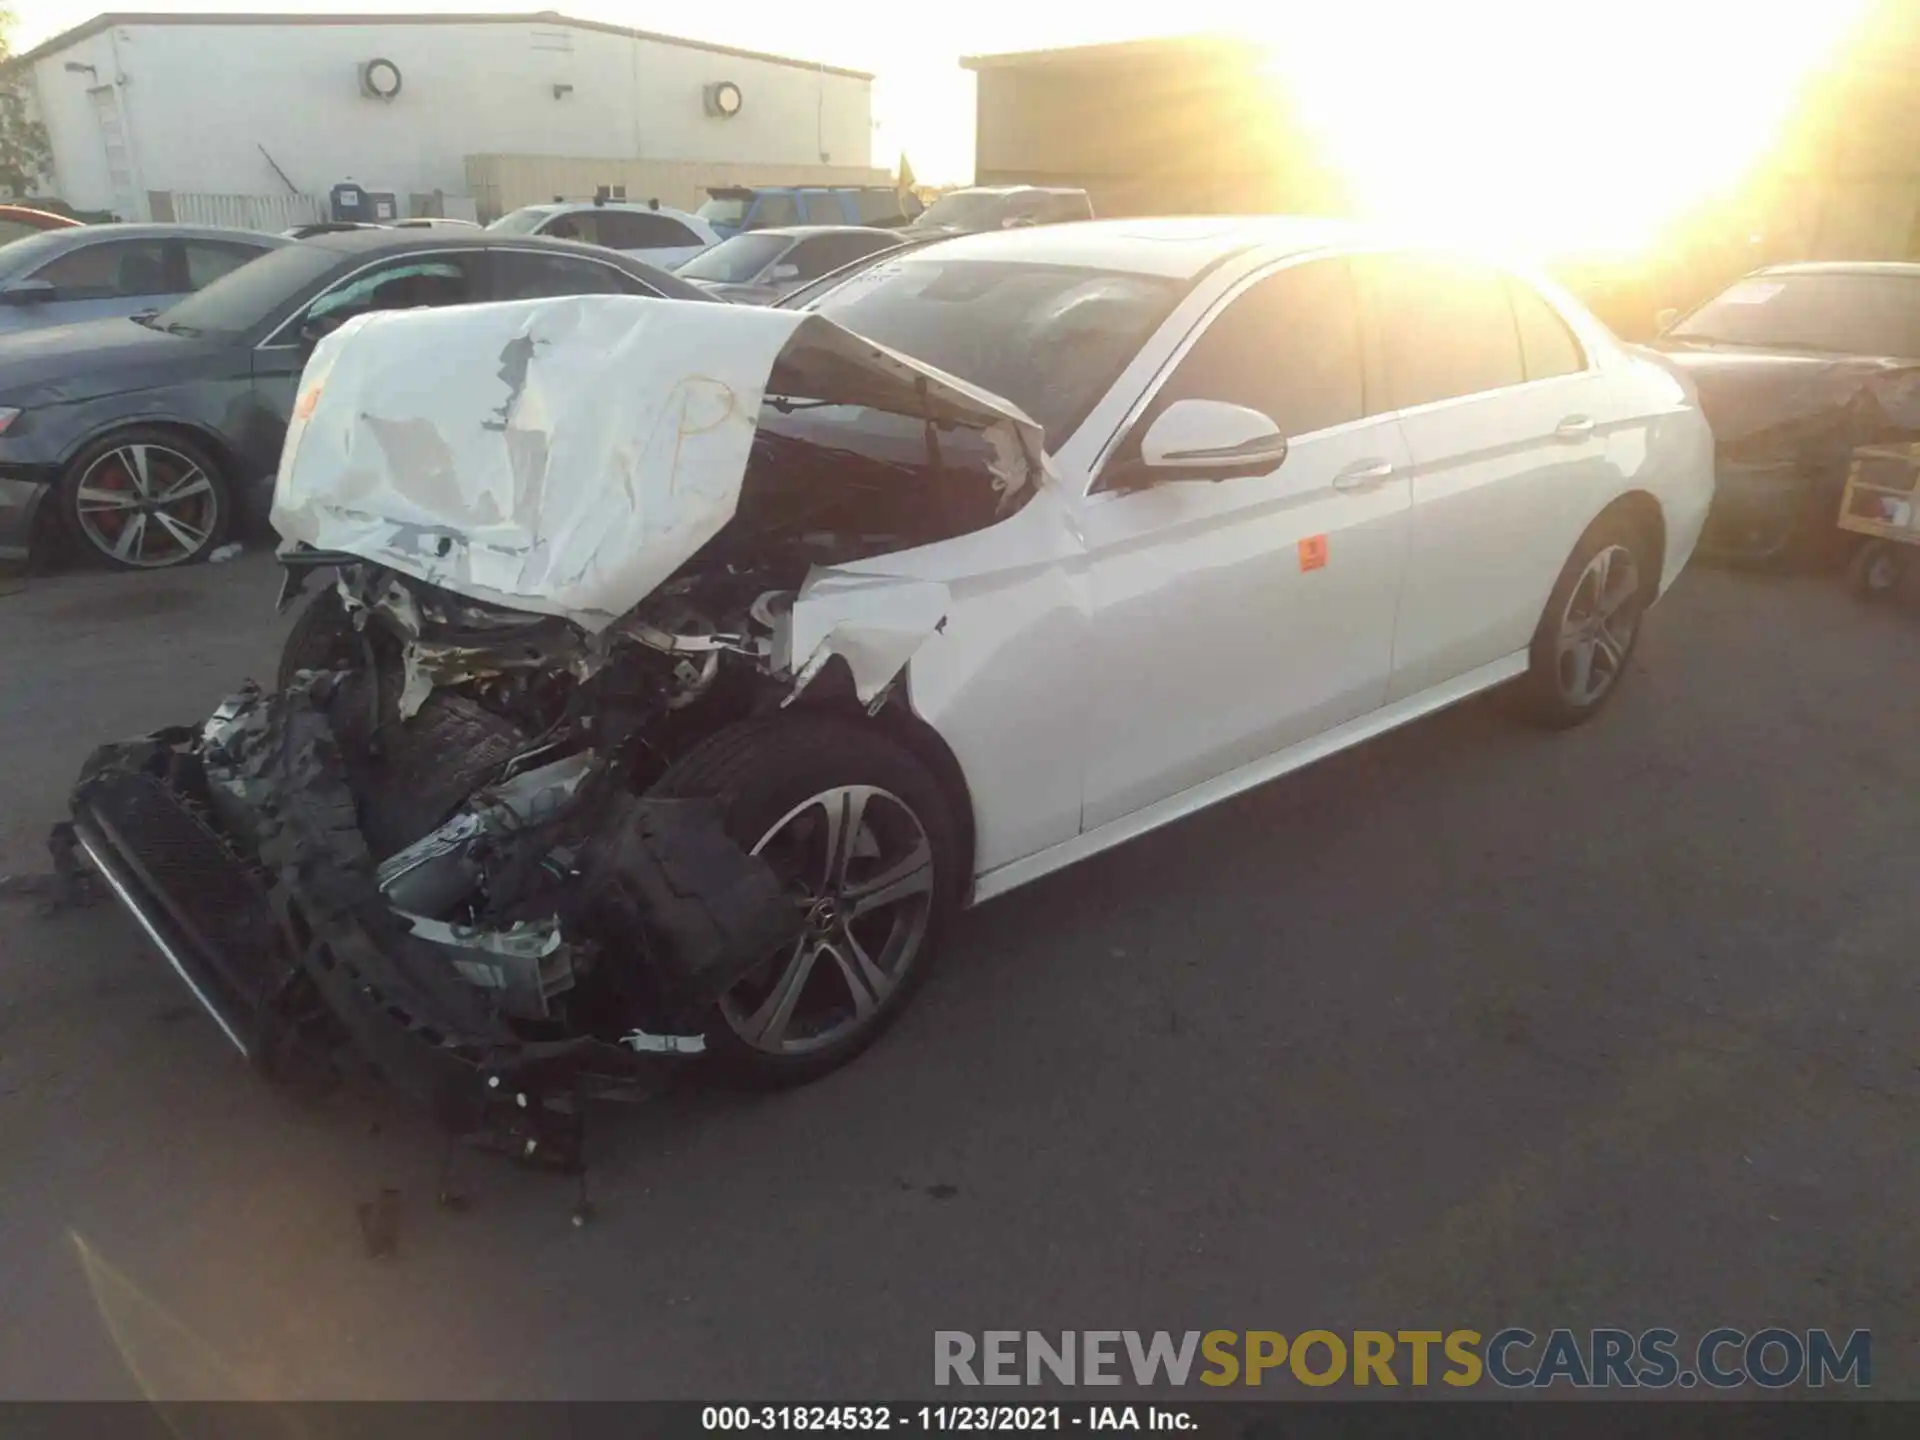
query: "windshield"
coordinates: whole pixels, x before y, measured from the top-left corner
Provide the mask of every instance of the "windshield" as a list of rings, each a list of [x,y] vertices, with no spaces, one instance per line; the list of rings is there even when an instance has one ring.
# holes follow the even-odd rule
[[[937,200],[918,217],[915,223],[921,226],[949,226],[961,228],[993,225],[1004,197],[993,192],[963,191],[945,196]]]
[[[809,307],[858,334],[1006,398],[1042,425],[1051,449],[1066,439],[1179,299],[1183,287],[1166,278],[1065,267],[1001,262],[943,261],[930,259],[891,259],[841,283]]]
[[[742,222],[751,206],[752,200],[751,196],[718,196],[707,199],[697,210],[697,215],[711,223],[725,225],[736,225]]]
[[[242,265],[163,312],[156,321],[157,328],[176,328],[187,333],[242,334],[274,316],[284,305],[300,296],[307,287],[340,264],[344,255],[322,245],[305,242],[282,246]]]
[[[793,242],[791,237],[761,232],[737,236],[723,241],[678,267],[675,273],[688,280],[741,284],[749,281],[788,248]]]
[[[494,221],[486,227],[489,231],[513,235],[529,235],[534,233],[542,223],[550,217],[551,212],[545,207],[524,207],[507,214]]]
[[[1920,356],[1920,277],[1864,273],[1765,273],[1743,279],[1675,325],[1665,336],[1669,340],[1865,355]]]

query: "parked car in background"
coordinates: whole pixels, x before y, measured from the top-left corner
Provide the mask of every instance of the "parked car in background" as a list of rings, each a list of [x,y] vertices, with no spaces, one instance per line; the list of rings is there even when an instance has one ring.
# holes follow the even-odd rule
[[[24,206],[0,204],[0,245],[28,236],[50,231],[79,227],[83,223],[68,216]]]
[[[1876,440],[1915,437],[1887,421],[1893,411],[1911,411],[1909,367],[1920,365],[1920,263],[1847,261],[1783,265],[1757,270],[1678,320],[1669,313],[1655,346],[1693,382],[1716,435],[1719,485],[1702,549],[1727,560],[1760,566],[1839,553],[1852,542],[1835,525],[1853,448]]]
[[[1028,225],[1048,224],[1092,219],[1094,211],[1084,188],[1020,186],[976,187],[955,191],[938,198],[913,222],[912,229],[953,234],[972,233]]]
[[[476,229],[481,228],[477,222],[453,217],[411,217],[391,222],[391,228],[400,229],[431,229],[435,228]]]
[[[389,227],[380,223],[338,220],[327,220],[299,224],[280,232],[284,238],[299,240],[308,239],[320,235],[340,233],[358,230],[381,230]]]
[[[709,199],[701,205],[698,214],[724,236],[764,229],[809,225],[851,225],[892,229],[910,223],[922,210],[917,197],[889,186],[861,186],[857,187],[723,186],[708,188]]]
[[[281,247],[156,315],[46,328],[0,343],[0,558],[25,560],[39,510],[51,499],[72,537],[114,566],[154,569],[195,560],[220,543],[237,522],[263,516],[301,369],[318,338],[366,311],[535,297],[605,293],[707,300],[706,292],[642,262],[581,244],[477,231],[377,229],[329,234]]]
[[[901,232],[862,227],[832,226],[798,226],[763,230],[733,236],[677,267],[675,274],[735,303],[769,304],[802,287],[860,259],[901,246]]]
[[[162,308],[287,242],[283,237],[215,227],[118,224],[53,229],[0,246],[0,335]]]
[[[614,201],[556,202],[518,208],[485,227],[488,231],[505,236],[543,236],[597,245],[670,269],[717,243],[722,236],[697,215],[670,208]]]

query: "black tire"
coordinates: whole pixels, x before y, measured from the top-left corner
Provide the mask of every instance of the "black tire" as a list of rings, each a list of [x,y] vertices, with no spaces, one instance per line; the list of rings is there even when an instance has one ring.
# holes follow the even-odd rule
[[[1899,588],[1905,572],[1907,559],[1904,548],[1884,540],[1872,539],[1859,547],[1849,564],[1848,573],[1849,587],[1857,598],[1869,601],[1878,601],[1893,595]]]
[[[285,692],[296,674],[303,669],[327,670],[345,667],[352,662],[354,651],[354,631],[338,591],[330,586],[311,598],[295,619],[284,642],[276,673],[276,691]]]
[[[1657,593],[1659,573],[1656,549],[1644,532],[1621,513],[1603,514],[1583,536],[1570,555],[1551,594],[1531,642],[1529,670],[1508,690],[1509,708],[1522,719],[1545,728],[1562,729],[1583,723],[1600,712],[1618,689],[1636,648],[1645,610]],[[1609,677],[1603,687],[1581,699],[1572,692],[1563,664],[1562,633],[1571,620],[1569,608],[1597,558],[1607,551],[1624,551],[1632,558],[1636,583],[1625,603],[1632,605],[1631,628],[1617,648],[1617,659],[1608,659]],[[1611,635],[1624,627],[1609,626]]]
[[[814,797],[843,786],[877,787],[917,820],[931,853],[932,874],[921,935],[897,980],[864,1021],[822,1047],[797,1054],[773,1053],[744,1039],[728,1016],[734,995],[715,1011],[705,1033],[712,1066],[728,1077],[762,1085],[792,1085],[816,1079],[855,1058],[894,1021],[923,980],[961,897],[963,852],[948,795],[918,759],[875,724],[823,714],[787,713],[736,724],[715,734],[675,763],[650,793],[671,798],[712,797],[719,801],[729,835],[750,851],[783,819]],[[734,992],[747,994],[787,963],[785,954],[769,958],[765,976],[749,977]]]
[[[119,569],[164,569],[197,562],[224,542],[234,525],[234,499],[230,480],[219,460],[203,445],[169,428],[135,425],[98,438],[79,451],[62,474],[58,487],[60,514],[66,530],[81,553]],[[170,485],[186,492],[169,506],[151,506],[140,494],[142,484],[152,489]],[[100,503],[102,494],[128,495],[128,504]]]

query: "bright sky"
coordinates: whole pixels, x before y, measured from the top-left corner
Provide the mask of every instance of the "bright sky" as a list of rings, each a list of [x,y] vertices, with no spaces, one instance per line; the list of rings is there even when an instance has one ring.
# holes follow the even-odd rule
[[[711,6],[617,4],[611,0],[543,0],[561,12],[875,71],[875,163],[891,167],[904,148],[921,180],[938,184],[972,177],[973,83],[957,56],[1208,30],[1236,30],[1272,45],[1275,82],[1289,86],[1370,214],[1453,227],[1530,252],[1634,247],[1662,221],[1732,178],[1761,151],[1790,100],[1795,82],[1824,57],[1867,0],[1582,0],[1190,0],[1175,4],[1112,0],[1099,10],[1018,0],[730,0]],[[523,10],[543,7],[540,0],[180,0],[161,9],[321,11]],[[21,21],[14,42],[21,49],[112,6],[79,0],[12,0]]]

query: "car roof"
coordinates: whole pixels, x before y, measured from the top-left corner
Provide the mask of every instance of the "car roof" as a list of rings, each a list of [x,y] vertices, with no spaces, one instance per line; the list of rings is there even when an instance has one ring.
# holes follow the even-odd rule
[[[70,226],[45,232],[46,236],[68,244],[113,239],[169,238],[238,240],[273,244],[284,243],[284,237],[265,232],[226,227],[178,223],[138,223],[108,222],[94,225]]]
[[[875,226],[821,224],[755,228],[741,233],[745,235],[770,235],[790,238],[798,240],[815,236],[833,234],[876,235],[895,237],[901,234],[901,230]]]
[[[1920,262],[1874,261],[1817,261],[1784,264],[1769,266],[1756,273],[1769,275],[1830,274],[1885,275],[1920,278]]]
[[[709,299],[699,287],[645,261],[599,245],[553,237],[509,234],[461,227],[434,227],[348,231],[322,234],[292,244],[332,252],[346,258],[375,258],[386,253],[417,253],[437,250],[458,251],[488,248],[546,251],[558,254],[576,255],[614,266],[642,278],[670,299]]]
[[[1281,256],[1361,243],[1371,238],[1363,228],[1347,221],[1313,217],[1269,216],[1235,217],[1225,216],[1098,220],[1000,230],[958,236],[929,245],[926,252],[944,259],[1020,262],[1057,265],[1191,279],[1227,257],[1258,247]]]
[[[1037,193],[1053,195],[1082,196],[1088,194],[1083,187],[1034,185],[1030,184],[1011,184],[1005,185],[970,186],[950,193],[961,194],[987,194],[1003,196],[1025,193]]]
[[[147,238],[201,239],[258,245],[263,251],[294,243],[282,236],[212,226],[108,223],[45,230],[0,245],[0,275],[17,276],[25,270],[84,247],[100,243]]]
[[[668,206],[653,206],[642,202],[624,201],[610,201],[597,203],[591,200],[549,202],[521,207],[520,209],[548,215],[553,215],[592,211],[614,211],[623,213],[660,214],[675,218],[697,220],[701,218],[691,212]]]

